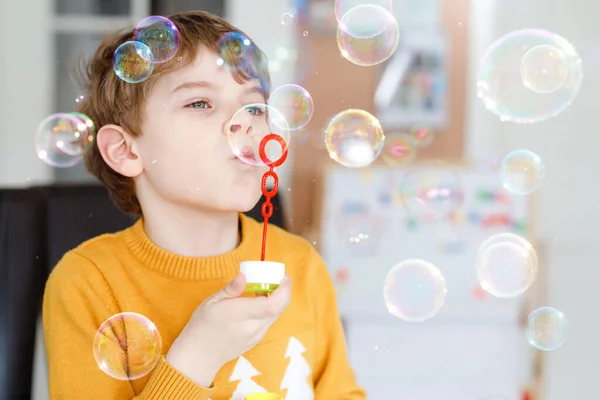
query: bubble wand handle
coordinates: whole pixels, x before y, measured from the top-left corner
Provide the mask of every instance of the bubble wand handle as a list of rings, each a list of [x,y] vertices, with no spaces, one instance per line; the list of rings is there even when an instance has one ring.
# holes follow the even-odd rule
[[[273,206],[270,200],[278,193],[278,184],[279,182],[277,174],[274,172],[274,168],[282,165],[287,157],[288,151],[287,143],[285,141],[281,136],[272,133],[265,136],[261,141],[259,145],[259,155],[263,163],[269,167],[269,170],[263,175],[261,183],[261,190],[266,199],[261,208],[261,213],[264,219],[261,253],[261,261],[265,261],[267,232],[268,228],[268,222],[273,213]],[[275,161],[270,161],[266,154],[266,147],[269,141],[274,140],[281,144],[282,152],[280,158]],[[267,187],[267,182],[269,178],[273,178],[273,188],[269,190]]]

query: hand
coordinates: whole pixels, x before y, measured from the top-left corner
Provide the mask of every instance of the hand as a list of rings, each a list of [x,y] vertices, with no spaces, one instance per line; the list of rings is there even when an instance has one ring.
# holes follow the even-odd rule
[[[218,371],[225,363],[238,357],[259,343],[270,327],[288,305],[291,297],[291,282],[287,274],[278,287],[270,296],[250,298],[240,297],[244,292],[246,283],[244,275],[239,274],[222,289],[205,300],[193,313],[189,321],[171,347],[166,358],[171,365],[196,383],[204,387],[209,387]]]

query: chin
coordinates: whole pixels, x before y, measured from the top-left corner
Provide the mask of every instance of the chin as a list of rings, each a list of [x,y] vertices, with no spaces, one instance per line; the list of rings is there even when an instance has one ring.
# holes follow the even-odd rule
[[[253,191],[250,193],[239,190],[227,198],[229,199],[223,203],[228,203],[228,209],[234,210],[238,212],[246,212],[252,210],[257,204],[260,200],[262,194],[260,190]]]

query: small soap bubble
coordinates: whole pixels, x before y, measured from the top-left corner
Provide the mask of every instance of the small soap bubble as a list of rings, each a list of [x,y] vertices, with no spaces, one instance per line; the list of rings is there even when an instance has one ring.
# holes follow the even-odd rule
[[[403,133],[392,133],[387,135],[385,141],[383,150],[381,154],[382,160],[389,166],[397,166],[406,165],[412,162],[417,154],[415,142],[410,135]]]
[[[527,290],[536,279],[538,270],[538,261],[536,253],[533,247],[528,241],[513,234],[502,233],[491,237],[482,244],[478,252],[476,270],[479,283],[484,290],[493,295],[500,298],[507,298],[519,296]]]
[[[141,21],[136,27],[134,33],[135,40],[148,46],[151,51],[152,58],[148,60],[157,63],[163,63],[173,58],[179,49],[181,42],[180,32],[174,23],[167,18],[160,16],[149,16]]]
[[[528,318],[526,333],[526,337],[531,345],[541,350],[550,351],[560,348],[566,341],[568,334],[568,321],[562,312],[552,307],[542,307],[532,311]]]
[[[408,212],[414,219],[424,223],[433,223],[446,220],[462,206],[464,199],[464,192],[460,178],[451,166],[438,162],[429,162],[409,169],[401,181],[400,192],[404,205]]]
[[[314,111],[314,106],[312,98],[309,92],[301,86],[293,84],[287,84],[281,86],[274,90],[267,103],[281,112],[286,119],[290,130],[293,131],[298,130],[306,126],[311,119]]]
[[[363,110],[354,109],[350,109],[341,112],[332,118],[325,130],[325,144],[330,157],[335,161],[344,166],[354,168],[364,167],[372,163],[379,155],[383,149],[385,138],[383,130],[379,121],[371,114]]]
[[[550,45],[541,45],[532,48],[524,54],[521,64],[521,76],[525,86],[538,93],[550,93],[560,88],[568,78],[569,72],[569,61],[566,55],[559,49]]]
[[[334,6],[336,19],[339,22],[343,15],[355,7],[363,5],[374,5],[379,6],[385,9],[389,12],[393,14],[393,0],[335,0]]]
[[[81,95],[76,96],[75,101],[77,103],[82,103],[85,98],[85,96],[80,94]]]
[[[95,131],[93,122],[88,117],[83,114],[77,113],[59,113],[51,115],[42,121],[38,127],[35,137],[35,146],[38,157],[50,166],[61,168],[71,167],[80,161],[85,151],[93,144]]]
[[[425,127],[416,127],[411,130],[411,135],[417,148],[424,148],[429,146],[433,142],[435,135],[435,131],[433,128]]]
[[[252,41],[244,35],[238,32],[229,32],[222,35],[219,40],[218,46],[220,55],[225,64],[230,65],[238,65],[242,63],[241,60],[249,56],[252,45]]]
[[[540,157],[535,153],[528,150],[520,149],[511,152],[502,159],[500,167],[500,179],[505,189],[514,194],[521,195],[527,195],[537,190],[543,183],[545,176],[545,167]]]
[[[264,137],[270,134],[274,134],[280,137],[285,143],[285,149],[283,149],[281,144],[274,140],[269,141],[265,148],[265,153],[269,161],[268,165],[275,163],[279,160],[288,149],[290,142],[290,129],[287,121],[283,114],[277,109],[266,104],[256,103],[244,106],[237,111],[231,119],[227,130],[229,143],[233,152],[239,159],[247,164],[255,166],[263,166],[265,165],[260,156],[259,150],[260,144]]]
[[[283,13],[281,17],[281,24],[288,26],[293,24],[294,22],[294,15],[290,13]]]
[[[429,262],[419,259],[408,259],[394,266],[387,274],[384,284],[383,295],[387,309],[393,315],[406,321],[413,322],[419,322],[424,321],[435,316],[444,305],[447,291],[445,279],[440,270]]]
[[[548,31],[536,29],[524,29],[507,34],[492,44],[483,57],[480,64],[477,83],[478,93],[486,108],[495,114],[503,121],[519,123],[535,123],[549,119],[559,114],[569,107],[578,95],[583,81],[582,61],[576,50],[565,38]]]
[[[128,83],[138,83],[147,79],[152,73],[154,68],[153,57],[152,53],[149,47],[140,42],[134,41],[129,41],[122,44],[116,49],[113,60],[113,68],[117,76],[122,80]]]
[[[228,32],[221,36],[218,43],[219,53],[217,64],[231,71],[240,71],[252,78],[260,79],[261,75],[259,71],[268,71],[268,60],[258,50],[250,39],[244,35],[238,32]],[[266,83],[261,81],[262,87]]]
[[[352,63],[361,66],[371,66],[379,64],[391,57],[396,50],[399,43],[399,29],[397,21],[391,13],[384,8],[376,5],[367,4],[356,6],[343,15],[338,24],[337,35],[337,43],[342,56]]]
[[[94,357],[100,369],[112,378],[120,380],[134,380],[145,376],[154,369],[161,357],[162,351],[162,338],[155,324],[146,317],[140,314],[132,312],[123,312],[108,318],[99,328],[94,338],[93,347]]]
[[[342,229],[341,238],[341,244],[351,255],[360,257],[365,256],[371,256],[377,253],[380,244],[381,236],[381,230],[376,221],[371,218],[361,217],[354,217],[345,222]]]
[[[303,31],[303,36],[306,37],[310,34],[309,33],[308,31]]]

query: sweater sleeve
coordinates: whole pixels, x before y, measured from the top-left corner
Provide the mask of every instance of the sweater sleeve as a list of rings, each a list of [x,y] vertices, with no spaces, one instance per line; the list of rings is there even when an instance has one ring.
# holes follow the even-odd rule
[[[49,371],[49,389],[51,398],[68,399],[126,399],[153,400],[164,399],[207,400],[215,392],[215,387],[207,388],[200,387],[167,363],[163,355],[140,393],[136,393],[131,382],[114,379],[100,369],[93,355],[93,343],[95,334],[103,321],[120,312],[117,303],[109,286],[101,272],[90,260],[74,252],[68,252],[51,273],[46,285],[43,303],[43,323]]]
[[[342,400],[366,400],[366,392],[357,384],[355,375],[348,361],[346,346],[343,328],[339,314],[334,286],[330,274],[320,256],[315,251],[312,263],[315,269],[314,286],[314,293],[317,327],[316,339],[317,353],[320,359],[315,381],[315,399]]]

